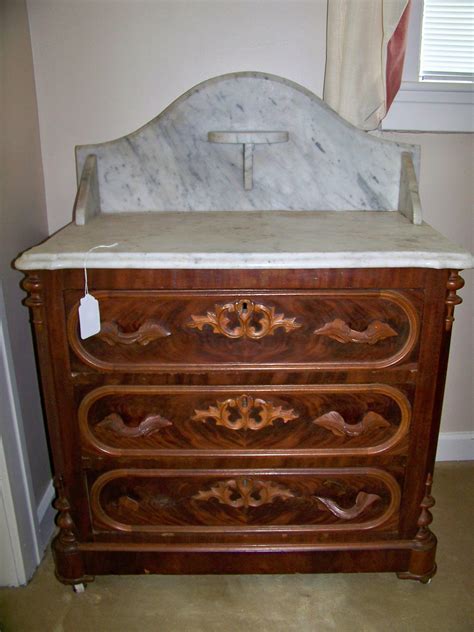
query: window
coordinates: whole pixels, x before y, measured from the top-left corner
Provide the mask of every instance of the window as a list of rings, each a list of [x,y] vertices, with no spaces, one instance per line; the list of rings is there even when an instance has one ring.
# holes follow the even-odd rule
[[[387,116],[382,123],[382,129],[421,131],[474,132],[474,98],[472,79],[472,66],[466,73],[466,66],[472,65],[474,26],[474,0],[412,0],[406,57],[402,83],[400,90]],[[466,47],[461,54],[459,44]],[[448,17],[448,10],[455,15]],[[428,44],[434,52],[428,52]],[[425,14],[425,25],[423,25],[423,14]],[[426,50],[422,52],[422,42]]]
[[[470,0],[425,0],[423,10],[422,32],[420,58],[420,69],[419,74],[420,80],[452,82],[472,82],[474,75],[474,2]]]

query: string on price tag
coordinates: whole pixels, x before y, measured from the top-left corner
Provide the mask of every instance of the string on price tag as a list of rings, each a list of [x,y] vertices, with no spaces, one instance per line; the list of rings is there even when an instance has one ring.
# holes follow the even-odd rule
[[[87,270],[87,260],[89,253],[100,248],[111,248],[117,246],[119,242],[108,245],[102,245],[95,246],[89,249],[84,258],[84,295],[80,300],[79,311],[79,326],[81,339],[85,339],[99,333],[101,328],[99,302],[94,296],[89,293]]]

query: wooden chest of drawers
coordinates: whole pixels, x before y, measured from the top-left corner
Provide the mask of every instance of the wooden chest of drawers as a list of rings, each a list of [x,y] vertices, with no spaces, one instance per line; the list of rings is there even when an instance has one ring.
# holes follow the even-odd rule
[[[89,288],[100,301],[102,329],[97,335],[82,341],[78,333],[77,308],[84,289],[82,270],[31,271],[24,282],[36,334],[55,471],[59,531],[53,546],[58,579],[71,584],[90,581],[98,573],[181,573],[395,571],[401,577],[426,581],[434,574],[436,539],[429,529],[433,502],[430,491],[454,306],[461,301],[455,292],[464,284],[455,270],[383,269],[271,270],[89,270]]]

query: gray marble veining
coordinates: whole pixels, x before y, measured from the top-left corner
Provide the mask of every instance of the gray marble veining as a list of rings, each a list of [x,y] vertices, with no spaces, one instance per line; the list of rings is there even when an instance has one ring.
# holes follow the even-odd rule
[[[411,152],[418,170],[419,152],[417,147],[379,139],[353,127],[338,116],[315,95],[290,81],[260,73],[244,72],[215,78],[198,85],[179,98],[157,117],[139,130],[115,141],[94,145],[84,145],[76,148],[78,179],[88,154],[97,155],[101,213],[138,211],[295,210],[394,210],[398,208],[402,151]],[[242,151],[235,145],[209,142],[208,133],[217,130],[241,132],[250,131],[288,131],[288,141],[269,146],[256,144],[253,150],[253,187],[247,191],[243,185]],[[249,166],[245,177],[250,181]]]

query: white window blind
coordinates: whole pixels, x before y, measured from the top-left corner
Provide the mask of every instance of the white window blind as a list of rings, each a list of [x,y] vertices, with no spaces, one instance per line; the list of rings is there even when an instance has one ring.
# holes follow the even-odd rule
[[[456,82],[472,82],[474,78],[474,0],[424,0],[422,36],[420,63],[420,80]]]

